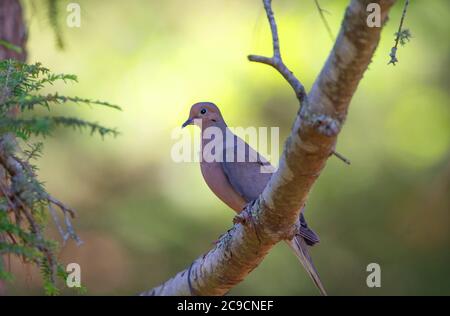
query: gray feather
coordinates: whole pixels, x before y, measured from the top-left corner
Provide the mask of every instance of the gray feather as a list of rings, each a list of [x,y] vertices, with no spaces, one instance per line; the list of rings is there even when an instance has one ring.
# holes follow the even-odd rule
[[[233,189],[241,195],[247,203],[257,199],[262,192],[272,176],[272,173],[264,173],[260,171],[263,166],[270,166],[269,162],[246,143],[239,148],[238,141],[244,142],[235,135],[234,147],[224,148],[224,157],[227,158],[227,153],[232,153],[233,161],[228,161],[224,159],[222,166],[224,172]],[[292,240],[288,242],[291,247],[322,295],[327,295],[316,269],[308,252],[308,246],[312,246],[320,241],[317,234],[309,228],[304,217],[302,209],[299,219],[299,228],[298,233]],[[238,150],[245,149],[245,162],[237,162]],[[251,156],[254,160],[249,160]]]
[[[304,267],[310,277],[323,296],[327,296],[327,293],[322,283],[317,271],[309,254],[308,247],[304,238],[298,236],[288,242],[291,247],[294,251],[297,257],[301,263]]]

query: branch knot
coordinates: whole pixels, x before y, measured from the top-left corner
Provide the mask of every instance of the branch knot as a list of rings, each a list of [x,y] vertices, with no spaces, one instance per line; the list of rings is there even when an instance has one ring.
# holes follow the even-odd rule
[[[338,120],[324,114],[320,114],[312,117],[311,121],[310,121],[313,127],[314,128],[321,134],[328,137],[333,137],[337,136],[340,131],[341,127],[341,123]]]

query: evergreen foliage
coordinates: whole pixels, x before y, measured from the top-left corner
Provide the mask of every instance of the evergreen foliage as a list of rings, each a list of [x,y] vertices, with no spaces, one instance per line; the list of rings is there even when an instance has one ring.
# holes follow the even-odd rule
[[[38,63],[30,65],[13,60],[1,60],[0,65],[0,165],[5,172],[1,176],[0,191],[0,279],[12,281],[13,277],[6,267],[1,257],[14,255],[38,266],[42,274],[46,294],[55,295],[59,293],[57,278],[65,280],[67,274],[56,258],[58,243],[45,237],[44,232],[48,217],[50,214],[64,241],[71,239],[81,243],[72,226],[71,219],[75,216],[75,212],[51,196],[36,176],[37,169],[31,162],[42,155],[43,143],[36,140],[36,136],[49,136],[58,127],[67,127],[79,130],[87,130],[92,134],[117,136],[118,132],[114,129],[108,128],[96,123],[74,117],[39,115],[34,110],[44,108],[51,112],[54,107],[70,103],[96,105],[119,109],[119,107],[106,102],[76,97],[63,96],[57,93],[43,94],[42,89],[59,81],[68,82],[77,82],[76,75],[54,74]],[[62,212],[64,226],[60,224],[57,209]]]

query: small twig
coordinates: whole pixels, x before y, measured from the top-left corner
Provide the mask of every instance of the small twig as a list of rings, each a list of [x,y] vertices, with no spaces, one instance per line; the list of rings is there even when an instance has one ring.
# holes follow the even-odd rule
[[[352,162],[341,154],[335,151],[333,151],[332,154],[348,165],[352,164],[350,163]]]
[[[72,219],[76,217],[76,213],[75,210],[71,209],[63,204],[63,203],[53,197],[49,195],[47,195],[47,198],[48,202],[53,204],[59,207],[63,213],[69,213]]]
[[[35,220],[31,212],[26,204],[19,198],[15,197],[15,198],[19,203],[21,207],[26,219],[27,219],[30,226],[31,230],[36,236],[38,242],[37,247],[47,258],[48,263],[50,268],[49,275],[51,282],[54,283],[55,281],[55,263],[54,256],[52,252],[43,242],[44,239],[42,233],[41,229]]]
[[[75,218],[76,214],[74,210],[67,207],[63,203],[51,196],[47,194],[47,199],[50,211],[54,213],[52,206],[52,204],[56,205],[63,213],[64,217],[64,222],[66,227],[67,233],[65,233],[60,226],[58,227],[59,222],[56,213],[54,219],[55,223],[57,226],[60,233],[63,236],[64,244],[68,238],[68,237],[72,238],[77,244],[79,247],[83,242],[76,233],[71,221],[71,218]]]
[[[83,245],[83,242],[76,233],[73,227],[67,212],[64,212],[64,217],[66,228],[68,232],[68,233],[73,240],[75,240],[76,243],[79,247],[82,243]]]
[[[17,242],[14,236],[11,232],[7,232],[7,234],[10,239],[12,243],[16,245],[17,243]],[[6,242],[6,237],[5,240]]]
[[[18,196],[14,196],[14,200],[17,201],[30,226],[31,231],[36,235],[36,239],[40,241],[40,243],[43,239],[43,237],[41,233],[41,229],[37,223],[36,223],[35,219],[32,214],[28,207]]]
[[[79,246],[83,243],[76,233],[70,219],[75,217],[76,215],[75,211],[66,206],[61,202],[48,194],[44,198],[48,202],[49,210],[57,227],[58,231],[62,234],[64,242],[67,240],[67,236],[70,236]],[[12,155],[8,155],[6,151],[0,149],[0,162],[11,176],[21,175],[27,173],[34,175],[33,171],[27,163]],[[28,209],[26,204],[22,202],[20,198],[14,196],[14,200],[19,202],[25,216],[30,224],[32,229],[41,240],[42,238],[39,228],[34,221],[31,213],[25,211]],[[64,216],[64,220],[67,231],[65,234],[59,223],[56,213],[51,204],[56,205],[62,212]],[[16,211],[15,205],[12,209]]]
[[[273,0],[263,0],[264,6],[270,26],[272,35],[273,47],[274,58],[278,58],[281,59],[279,40],[277,26],[275,20],[273,11],[271,7],[271,1]]]
[[[273,46],[273,57],[267,57],[256,55],[249,55],[248,57],[249,61],[257,62],[266,64],[271,66],[277,70],[288,82],[294,90],[298,100],[302,103],[306,97],[306,94],[304,86],[301,83],[295,76],[287,67],[284,63],[281,57],[280,47],[278,33],[273,11],[271,7],[271,0],[263,0],[264,6],[271,29]]]
[[[324,12],[328,12],[322,8],[319,3],[318,0],[314,0],[314,1],[319,12],[321,18],[329,35],[331,40],[334,42],[335,40],[333,33],[330,26],[329,25],[324,14]]]
[[[396,35],[395,44],[391,49],[391,51],[389,55],[391,58],[388,64],[392,64],[395,66],[398,61],[397,57],[396,55],[399,41],[401,36],[403,24],[406,14],[409,3],[409,0],[405,0],[405,2],[403,10],[402,15],[399,26],[398,31]]]
[[[53,284],[55,281],[55,273],[56,273],[54,256],[51,250],[45,245],[44,240],[40,226],[36,222],[33,216],[31,211],[25,203],[19,198],[15,196],[15,200],[17,200],[20,205],[25,216],[29,223],[32,232],[35,234],[38,241],[37,247],[47,258],[48,263],[50,268],[50,274],[49,276]]]
[[[271,4],[272,0],[263,0],[263,3],[270,26],[272,35],[273,49],[273,57],[268,57],[256,55],[249,55],[248,58],[250,61],[257,62],[269,65],[276,69],[292,87],[301,105],[307,96],[304,87],[295,75],[288,68],[284,63],[281,56],[278,32],[273,10],[272,11]],[[320,6],[317,0],[315,0],[316,5],[327,29],[332,39],[334,40],[331,30],[323,14],[324,10]],[[334,151],[333,154],[347,164],[350,165],[350,161],[340,154]]]
[[[60,223],[58,216],[55,209],[53,207],[51,203],[49,203],[48,206],[49,211],[53,219],[53,221],[55,225],[63,240],[63,245],[65,245],[68,239],[69,235],[68,233],[65,233],[63,228]]]

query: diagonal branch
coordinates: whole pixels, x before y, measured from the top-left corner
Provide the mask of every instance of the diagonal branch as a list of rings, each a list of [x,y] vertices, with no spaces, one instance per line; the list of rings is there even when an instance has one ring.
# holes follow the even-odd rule
[[[367,14],[366,6],[373,1],[380,5],[382,22],[387,21],[387,13],[396,0],[352,0],[346,11],[339,35],[325,65],[295,119],[291,133],[285,144],[279,167],[259,198],[248,205],[244,211],[240,213],[241,220],[235,220],[236,224],[225,234],[220,239],[214,248],[194,261],[189,267],[161,285],[140,295],[224,295],[234,286],[240,282],[257,266],[276,243],[292,237],[301,206],[305,203],[310,190],[323,169],[330,154],[333,150],[338,134],[344,122],[351,99],[362,77],[368,66],[380,39],[381,28],[369,28],[366,24]],[[275,62],[275,54],[273,58],[257,57],[256,59],[282,70]],[[270,8],[270,1],[264,0],[264,4]],[[251,225],[245,218],[252,218]]]
[[[289,83],[293,89],[295,93],[298,100],[299,100],[301,104],[306,96],[305,88],[292,72],[287,67],[284,63],[281,56],[279,40],[276,21],[275,20],[273,11],[271,7],[271,0],[263,0],[264,6],[270,26],[272,35],[273,45],[273,57],[267,57],[256,55],[249,55],[248,58],[250,61],[262,63],[269,65],[275,68],[285,79]]]
[[[271,7],[271,1],[273,0],[264,0],[263,2],[264,6],[270,26],[272,35],[273,45],[273,49],[274,57],[277,58],[281,59],[279,40],[277,26],[275,20],[273,11]]]
[[[263,0],[263,1],[267,16],[271,29],[273,45],[273,57],[267,57],[256,55],[249,55],[248,58],[250,61],[257,62],[269,65],[275,68],[285,79],[289,83],[293,89],[301,105],[307,97],[305,89],[298,78],[288,68],[284,63],[281,56],[277,26],[271,6],[271,0]],[[342,155],[338,153],[333,150],[330,154],[333,154],[342,161],[350,166],[350,161]],[[323,14],[320,5],[319,10],[321,14]],[[316,2],[317,6],[319,4]]]
[[[389,55],[391,59],[390,60],[388,64],[392,64],[395,66],[398,61],[396,54],[397,52],[399,41],[402,35],[402,32],[403,24],[406,14],[409,3],[409,0],[405,0],[404,6],[398,30],[396,34],[395,44],[394,45],[391,49],[391,51]]]

